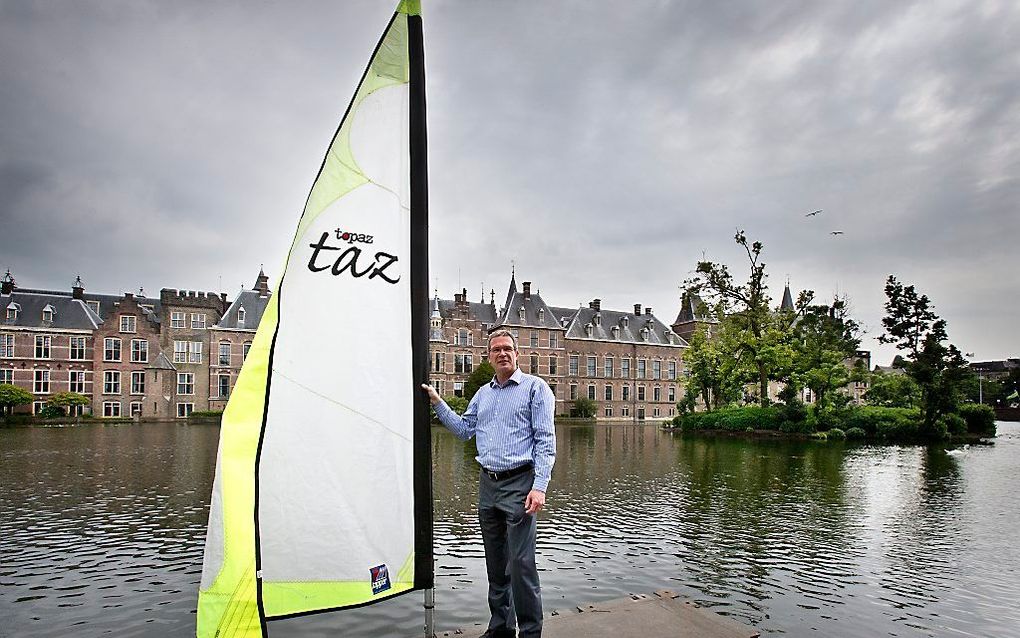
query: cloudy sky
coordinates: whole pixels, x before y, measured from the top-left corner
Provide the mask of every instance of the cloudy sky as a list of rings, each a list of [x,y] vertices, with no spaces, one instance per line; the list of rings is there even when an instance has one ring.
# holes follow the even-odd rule
[[[793,288],[849,295],[856,315],[868,330],[863,343],[885,364],[895,351],[878,345],[885,279],[891,272],[931,296],[955,343],[978,359],[1020,355],[1020,259],[1020,4],[1006,1],[918,2],[650,2],[424,0],[428,85],[432,279],[445,299],[464,286],[473,302],[492,287],[503,297],[512,265],[554,305],[575,306],[599,296],[605,307],[624,309],[641,302],[669,323],[677,315],[680,286],[703,255],[744,273],[746,263],[731,238],[738,227],[763,243],[775,299],[788,276]],[[0,0],[0,268],[10,268],[21,286],[67,289],[79,272],[92,292],[170,287],[229,292],[251,285],[261,263],[275,279],[321,158],[393,7],[394,1],[189,2]]]

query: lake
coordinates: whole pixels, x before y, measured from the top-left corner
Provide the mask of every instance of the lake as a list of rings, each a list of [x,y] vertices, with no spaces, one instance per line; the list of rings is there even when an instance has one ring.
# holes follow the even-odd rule
[[[954,448],[688,437],[638,425],[557,425],[558,456],[546,508],[539,521],[539,560],[546,611],[668,588],[774,636],[1020,636],[1020,424],[1000,422],[995,444]],[[194,636],[195,609],[218,433],[218,426],[149,423],[0,429],[0,636]],[[462,627],[476,636],[487,619],[483,553],[475,515],[477,480],[473,441],[465,444],[438,427],[433,431],[434,457],[437,631]],[[272,636],[418,636],[423,622],[419,592],[358,610],[269,623]]]

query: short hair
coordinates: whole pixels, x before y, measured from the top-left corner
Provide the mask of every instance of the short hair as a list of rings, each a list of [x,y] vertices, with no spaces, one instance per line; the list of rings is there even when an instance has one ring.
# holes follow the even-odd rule
[[[491,349],[491,343],[494,338],[501,337],[509,337],[513,343],[514,351],[518,351],[517,341],[515,337],[512,332],[506,329],[499,329],[489,334],[488,339],[488,345]]]

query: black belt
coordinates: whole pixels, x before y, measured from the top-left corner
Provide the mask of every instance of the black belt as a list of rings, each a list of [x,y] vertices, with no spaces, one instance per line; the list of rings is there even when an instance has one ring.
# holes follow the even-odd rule
[[[483,467],[482,470],[484,474],[494,481],[499,481],[511,478],[519,475],[531,470],[533,468],[533,464],[529,463],[518,467],[507,470],[499,471],[495,471],[489,470]]]

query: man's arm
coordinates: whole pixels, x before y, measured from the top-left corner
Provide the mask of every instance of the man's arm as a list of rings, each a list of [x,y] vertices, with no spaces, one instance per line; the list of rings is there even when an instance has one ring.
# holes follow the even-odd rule
[[[461,440],[467,440],[474,436],[477,422],[477,401],[479,392],[473,397],[463,415],[456,414],[443,400],[431,385],[422,384],[422,388],[428,395],[436,414],[445,427]]]
[[[526,512],[533,513],[539,511],[545,505],[545,496],[551,477],[551,473],[555,460],[555,428],[554,424],[555,406],[555,397],[546,382],[540,381],[537,385],[531,404],[531,421],[533,436],[533,456],[535,468],[535,478],[532,489],[525,502]]]

